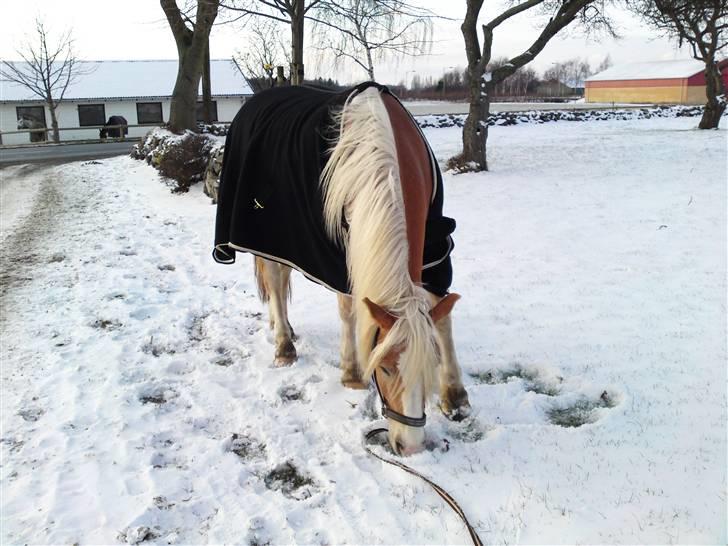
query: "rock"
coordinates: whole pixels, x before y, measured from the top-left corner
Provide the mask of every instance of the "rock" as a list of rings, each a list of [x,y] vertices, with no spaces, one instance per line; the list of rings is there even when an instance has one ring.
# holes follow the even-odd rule
[[[224,151],[224,145],[211,151],[210,157],[204,178],[204,193],[210,197],[213,203],[217,203],[218,190],[219,186],[219,179],[221,174]]]

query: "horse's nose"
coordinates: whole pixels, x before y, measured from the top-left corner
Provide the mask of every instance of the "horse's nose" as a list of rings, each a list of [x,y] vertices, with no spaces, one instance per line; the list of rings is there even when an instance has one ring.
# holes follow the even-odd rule
[[[401,451],[401,455],[406,457],[420,452],[424,450],[424,446],[412,446],[410,447],[404,447]]]
[[[397,454],[404,457],[412,455],[418,453],[424,449],[424,445],[405,445],[400,441],[396,439],[394,449]]]

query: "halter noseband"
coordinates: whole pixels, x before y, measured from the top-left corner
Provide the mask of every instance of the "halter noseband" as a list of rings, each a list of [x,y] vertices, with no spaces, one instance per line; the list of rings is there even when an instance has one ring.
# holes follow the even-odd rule
[[[422,417],[417,418],[404,415],[388,407],[385,397],[383,395],[378,383],[376,375],[376,369],[372,373],[372,378],[382,405],[381,412],[384,417],[398,422],[407,426],[416,427],[424,427],[426,423],[426,415],[423,410]],[[372,350],[376,347],[380,331],[380,328],[377,328],[372,345]]]

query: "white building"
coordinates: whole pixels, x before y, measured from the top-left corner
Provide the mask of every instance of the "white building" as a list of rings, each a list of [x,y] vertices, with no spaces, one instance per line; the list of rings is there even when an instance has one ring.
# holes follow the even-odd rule
[[[176,77],[178,64],[176,60],[140,60],[136,61],[103,61],[79,63],[81,70],[87,72],[70,85],[56,112],[60,128],[79,128],[73,130],[61,131],[61,140],[99,139],[99,130],[96,126],[103,125],[112,115],[123,116],[129,125],[143,125],[156,126],[168,120],[171,96]],[[212,60],[211,65],[211,83],[213,102],[213,120],[220,122],[230,122],[246,99],[252,92],[247,82],[231,60]],[[23,117],[35,119],[47,127],[51,127],[51,117],[48,107],[25,87],[0,79],[0,133],[18,130],[18,120]],[[30,142],[29,133],[2,135],[2,144],[17,144]],[[149,130],[145,127],[130,127],[128,137],[142,136]],[[201,119],[201,102],[198,102],[198,119]],[[83,129],[90,126],[95,128]]]

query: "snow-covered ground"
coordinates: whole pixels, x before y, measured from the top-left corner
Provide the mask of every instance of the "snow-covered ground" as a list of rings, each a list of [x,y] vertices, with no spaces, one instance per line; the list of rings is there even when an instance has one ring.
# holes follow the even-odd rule
[[[334,295],[296,275],[290,320],[299,337],[299,362],[287,369],[272,368],[273,347],[264,306],[257,300],[249,258],[229,267],[214,264],[210,256],[215,211],[197,185],[189,194],[171,195],[151,166],[124,157],[36,170],[23,181],[39,188],[31,213],[3,226],[2,301],[1,543],[112,544],[117,542],[287,544],[465,544],[469,538],[454,515],[424,483],[365,454],[361,434],[372,426],[372,395],[339,386],[338,326]],[[464,295],[455,310],[455,337],[475,417],[463,423],[449,423],[432,407],[427,431],[434,448],[406,461],[441,484],[459,501],[486,543],[726,543],[726,131],[696,131],[696,118],[518,125],[491,129],[490,174],[446,175],[446,212],[457,219],[454,290]],[[441,161],[459,150],[459,128],[426,130]]]

